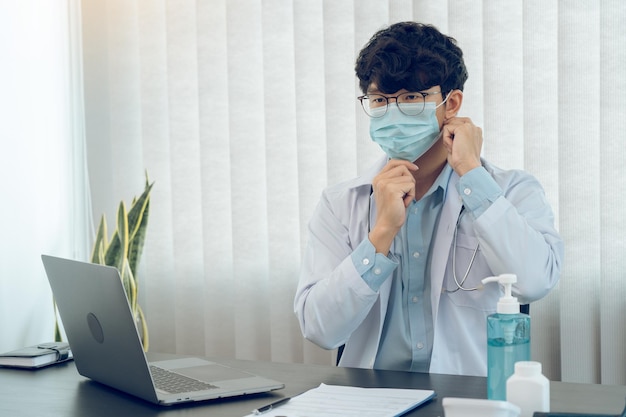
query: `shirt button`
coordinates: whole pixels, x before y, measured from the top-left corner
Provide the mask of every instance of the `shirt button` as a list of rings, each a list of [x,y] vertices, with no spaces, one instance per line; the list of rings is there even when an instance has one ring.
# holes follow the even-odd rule
[[[376,267],[373,271],[375,275],[380,275],[382,271],[381,268]]]
[[[469,188],[465,188],[463,191],[464,194],[466,195],[470,195],[472,192],[473,191]]]
[[[420,342],[418,344],[417,342],[416,348],[420,350],[424,348],[424,344]]]
[[[414,303],[417,303],[418,302],[418,298],[419,297],[415,296],[412,298],[412,302]]]
[[[414,252],[412,256],[415,258],[419,258],[420,257],[420,253],[418,252]]]
[[[369,265],[370,261],[368,258],[364,258],[362,261],[363,264],[365,265]]]

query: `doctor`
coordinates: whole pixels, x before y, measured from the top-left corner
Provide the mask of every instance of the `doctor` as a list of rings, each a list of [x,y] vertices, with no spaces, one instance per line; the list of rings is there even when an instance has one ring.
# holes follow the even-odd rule
[[[525,171],[500,169],[481,158],[482,130],[469,119],[457,116],[463,101],[463,87],[468,75],[461,51],[454,40],[431,26],[410,22],[398,23],[377,32],[359,54],[355,69],[364,95],[358,97],[370,120],[370,136],[387,154],[363,175],[326,189],[309,223],[309,239],[293,305],[305,338],[328,350],[345,345],[339,366],[485,376],[487,367],[486,317],[495,311],[500,290],[496,284],[482,287],[481,278],[510,272],[519,276],[513,292],[523,304],[543,298],[559,281],[564,245],[554,226],[554,216],[539,182]]]

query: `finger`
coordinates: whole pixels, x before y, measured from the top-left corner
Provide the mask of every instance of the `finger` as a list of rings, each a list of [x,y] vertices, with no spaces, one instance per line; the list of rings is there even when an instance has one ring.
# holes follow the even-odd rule
[[[411,176],[395,176],[388,178],[382,178],[378,177],[373,181],[374,191],[377,193],[382,193],[388,195],[394,195],[403,198],[407,194],[414,195],[415,179]]]
[[[373,183],[374,185],[381,182],[391,183],[395,182],[400,183],[407,181],[414,184],[415,180],[413,175],[405,168],[399,167],[391,171],[381,173],[374,178]]]
[[[405,208],[407,208],[412,202],[415,198],[415,188],[416,187],[412,186],[409,191],[405,194],[403,199]]]
[[[419,168],[414,163],[404,160],[395,159],[391,159],[385,166],[380,173],[393,172],[397,174],[400,172],[404,175],[418,170]]]
[[[419,169],[418,166],[413,163],[403,160],[399,160],[391,159],[379,174],[402,175],[411,175],[411,172],[417,171]]]
[[[453,142],[454,138],[454,128],[449,125],[444,125],[442,128],[442,143],[449,153],[452,151]]]
[[[460,117],[456,116],[444,120],[443,124],[464,124],[468,123],[473,124],[471,118],[467,117]]]

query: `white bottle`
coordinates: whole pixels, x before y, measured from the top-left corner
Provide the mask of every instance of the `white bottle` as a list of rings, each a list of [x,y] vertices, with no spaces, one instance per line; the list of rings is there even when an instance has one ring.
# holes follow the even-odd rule
[[[549,381],[542,373],[542,368],[541,363],[532,361],[520,361],[515,363],[515,373],[507,380],[506,395],[506,400],[520,407],[521,411],[520,417],[532,417],[534,412],[548,412],[550,405],[550,385]]]

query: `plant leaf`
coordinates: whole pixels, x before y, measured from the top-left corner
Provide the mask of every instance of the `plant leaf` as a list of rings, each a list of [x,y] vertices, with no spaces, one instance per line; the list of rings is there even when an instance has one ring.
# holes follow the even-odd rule
[[[101,245],[97,254],[96,257],[92,262],[104,265],[106,264],[105,259],[105,250],[104,245]]]
[[[136,316],[137,308],[137,290],[136,285],[135,278],[131,270],[127,259],[124,259],[122,268],[120,269],[122,282],[134,317]]]
[[[134,200],[128,215],[129,230],[131,237],[136,233],[141,223],[143,215],[150,198],[150,194],[152,187],[154,183],[147,185],[140,197],[138,199]]]
[[[62,337],[60,329],[59,320],[56,302],[53,296],[53,308],[55,321],[54,332],[54,342],[63,342]]]
[[[101,254],[105,251],[107,244],[106,240],[107,238],[107,226],[106,219],[104,215],[102,215],[98,229],[91,256],[91,262],[102,264],[102,259]]]
[[[117,267],[119,271],[123,271],[124,263],[125,259],[127,259],[128,247],[128,224],[127,213],[125,203],[121,200],[117,214],[117,228],[113,235],[105,256],[105,261],[106,265]]]
[[[149,336],[148,329],[145,317],[143,311],[139,305],[137,305],[137,311],[139,319],[141,326],[141,338],[144,351],[145,352],[147,352],[149,348]]]
[[[121,271],[122,258],[121,247],[121,243],[118,234],[117,229],[113,234],[110,242],[104,254],[104,258],[102,264],[116,267]]]
[[[126,209],[125,203],[121,201],[118,209],[117,218],[117,230],[120,241],[121,249],[122,256],[125,261],[127,258],[129,243],[129,228],[128,213]],[[120,266],[124,267],[123,262]]]
[[[149,215],[150,200],[146,200],[146,204],[144,207],[144,212],[141,217],[141,221],[137,229],[130,242],[128,254],[129,263],[132,269],[136,274],[145,242]]]
[[[128,257],[131,269],[136,275],[137,269],[143,249],[146,233],[149,215],[150,197],[150,192],[153,184],[146,184],[146,188],[142,194],[134,203],[128,215],[130,237],[128,253]]]

